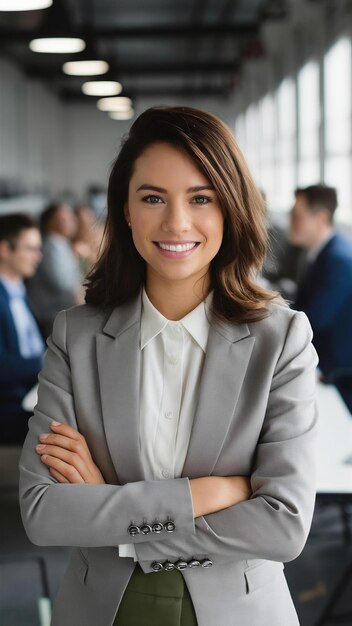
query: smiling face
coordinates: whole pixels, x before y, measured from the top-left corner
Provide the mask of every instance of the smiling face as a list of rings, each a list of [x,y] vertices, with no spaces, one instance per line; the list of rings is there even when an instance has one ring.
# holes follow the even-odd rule
[[[224,219],[216,193],[210,182],[187,154],[169,144],[157,143],[145,149],[136,161],[129,186],[128,201],[125,207],[125,219],[131,223],[133,241],[136,248],[147,264],[147,287],[164,286],[177,283],[193,289],[197,281],[208,292],[210,283],[209,274],[210,263],[217,253],[222,243]]]

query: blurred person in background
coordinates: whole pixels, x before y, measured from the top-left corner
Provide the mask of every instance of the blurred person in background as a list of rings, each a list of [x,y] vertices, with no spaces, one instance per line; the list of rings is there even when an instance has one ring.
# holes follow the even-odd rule
[[[98,220],[93,208],[83,204],[75,207],[75,213],[78,225],[76,235],[73,242],[73,249],[79,261],[82,273],[86,274],[91,268],[97,260],[104,232],[104,225]]]
[[[337,194],[335,189],[319,183],[303,189],[297,189],[295,193],[296,200],[291,213],[290,236],[292,243],[303,247],[307,252],[307,261],[305,270],[297,292],[293,308],[304,311],[310,320],[314,335],[313,342],[317,350],[320,362],[319,366],[326,382],[334,383],[352,414],[352,326],[351,322],[352,300],[352,242],[334,230],[333,218],[337,205]]]
[[[39,230],[35,223],[30,217],[20,214],[0,215],[0,425],[0,443],[5,444],[22,444],[28,430],[27,425],[30,414],[23,410],[22,401],[29,390],[36,384],[38,374],[42,366],[42,358],[44,350],[44,342],[30,307],[23,280],[33,276],[41,259],[41,238]]]
[[[72,241],[76,235],[78,226],[77,219],[71,207],[64,203],[53,203],[42,213],[40,222],[43,239],[43,258],[36,274],[28,283],[28,290],[36,316],[44,336],[47,337],[51,332],[54,319],[57,313],[61,310],[83,302],[84,297],[82,285],[83,276],[77,259],[73,250]]]

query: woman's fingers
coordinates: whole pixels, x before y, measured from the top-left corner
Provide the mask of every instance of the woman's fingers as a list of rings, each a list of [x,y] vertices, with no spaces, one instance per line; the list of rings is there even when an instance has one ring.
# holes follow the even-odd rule
[[[46,455],[50,458],[56,458],[75,468],[84,479],[87,480],[89,479],[89,472],[86,464],[79,454],[70,451],[66,449],[59,446],[52,445],[48,445],[38,444],[36,448],[37,453],[41,455]]]
[[[52,433],[42,433],[39,438],[41,443],[36,446],[37,453],[41,455],[45,454],[50,457],[54,457],[64,462],[78,472],[79,476],[87,483],[94,484],[105,484],[104,479],[99,469],[95,464],[91,456],[88,446],[84,437],[79,432],[69,425],[56,422],[52,422],[50,425]],[[68,481],[72,482],[69,476]],[[73,470],[73,477],[75,475]]]
[[[75,441],[82,443],[86,448],[87,446],[86,441],[84,437],[74,428],[66,424],[62,424],[58,422],[53,421],[50,425],[51,430],[55,433],[69,438]]]
[[[78,471],[74,466],[67,463],[61,459],[50,455],[46,454],[41,457],[42,462],[46,465],[53,470],[57,471],[60,475],[70,483],[85,483],[85,481]]]
[[[61,473],[56,470],[50,467],[49,468],[50,473],[58,482],[63,483],[69,483],[69,482]]]
[[[58,446],[74,453],[80,454],[81,457],[90,457],[89,451],[86,445],[78,439],[74,439],[70,437],[59,434],[49,434],[45,433],[39,437],[40,443],[42,445],[51,445]]]

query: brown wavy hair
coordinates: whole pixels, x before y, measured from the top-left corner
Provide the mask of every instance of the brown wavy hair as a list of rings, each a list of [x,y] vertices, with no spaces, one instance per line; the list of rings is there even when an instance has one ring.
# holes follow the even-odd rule
[[[266,290],[257,284],[255,277],[262,267],[266,252],[267,238],[265,208],[263,198],[251,176],[243,156],[229,128],[217,117],[204,111],[188,107],[153,107],[141,114],[133,124],[111,169],[108,188],[108,213],[102,249],[97,262],[87,277],[86,302],[100,308],[109,308],[121,305],[137,295],[146,279],[146,263],[135,248],[124,214],[124,206],[127,201],[129,184],[136,160],[147,147],[155,143],[167,143],[186,152],[213,185],[224,215],[224,229],[222,245],[210,265],[211,285],[214,291],[213,311],[220,319],[239,322],[257,321],[268,315],[268,303],[277,295]]]

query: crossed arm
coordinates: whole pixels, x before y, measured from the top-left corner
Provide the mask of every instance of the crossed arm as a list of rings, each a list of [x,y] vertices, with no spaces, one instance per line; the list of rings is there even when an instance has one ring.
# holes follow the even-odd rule
[[[285,562],[296,557],[302,549],[309,529],[314,501],[314,453],[316,430],[316,416],[314,406],[314,388],[316,357],[310,342],[311,334],[304,315],[297,312],[293,317],[272,380],[266,415],[260,435],[250,479],[252,492],[244,495],[240,477],[205,477],[190,481],[186,478],[157,481],[140,481],[119,485],[113,471],[108,484],[104,484],[104,477],[94,463],[84,439],[77,431],[70,366],[66,344],[66,314],[62,313],[57,319],[43,370],[38,403],[23,450],[20,466],[20,498],[23,521],[29,538],[37,545],[64,545],[89,547],[114,546],[121,543],[134,543],[142,570],[150,571],[150,562],[183,554],[211,554],[219,564],[237,558],[243,559],[260,558]],[[146,515],[151,519],[177,519],[177,532],[165,539],[164,535],[130,536],[127,529],[133,520],[142,521]],[[43,448],[34,453],[35,447],[43,433],[48,435],[45,445],[57,448]],[[50,426],[53,413],[59,416],[62,425]],[[102,439],[95,451],[105,453]],[[68,524],[61,523],[64,514]],[[43,464],[51,471],[43,471]],[[103,472],[110,470],[108,463]]]
[[[42,461],[48,468],[50,473],[59,483],[82,484],[105,484],[105,481],[99,469],[93,460],[85,439],[80,433],[69,425],[52,422],[50,426],[53,433],[43,433],[39,438],[40,442],[36,447],[36,451],[40,456]],[[210,476],[190,480],[190,486],[194,518],[219,511],[249,499],[252,493],[249,479],[242,476],[223,477],[219,476]]]

